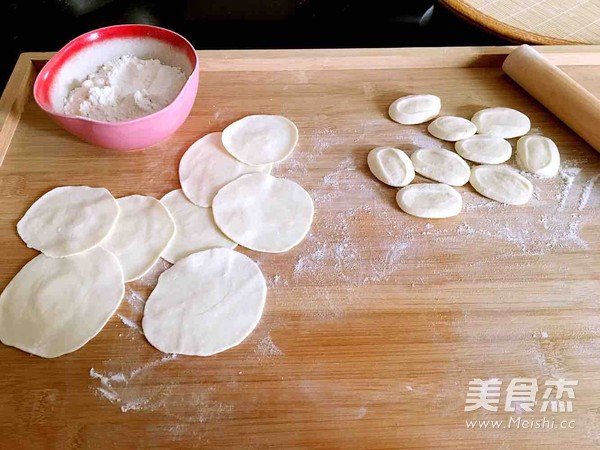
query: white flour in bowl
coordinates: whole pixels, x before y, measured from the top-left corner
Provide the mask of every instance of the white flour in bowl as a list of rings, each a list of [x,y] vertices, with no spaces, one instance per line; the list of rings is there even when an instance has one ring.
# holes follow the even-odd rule
[[[65,100],[64,111],[66,115],[79,116],[106,122],[115,122],[135,119],[155,112],[165,107],[172,102],[181,90],[186,81],[187,77],[180,68],[165,65],[156,59],[143,60],[131,55],[124,55],[105,64],[94,73],[89,75],[80,85],[72,89]]]

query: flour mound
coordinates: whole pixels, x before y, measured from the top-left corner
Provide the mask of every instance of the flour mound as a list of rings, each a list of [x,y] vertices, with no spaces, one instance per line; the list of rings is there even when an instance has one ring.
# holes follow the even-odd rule
[[[180,68],[164,65],[157,59],[142,60],[132,55],[124,55],[105,64],[95,73],[89,75],[79,86],[74,88],[65,99],[64,110],[66,115],[79,116],[106,122],[114,122],[130,120],[145,116],[163,108],[172,102],[181,90],[187,78]]]

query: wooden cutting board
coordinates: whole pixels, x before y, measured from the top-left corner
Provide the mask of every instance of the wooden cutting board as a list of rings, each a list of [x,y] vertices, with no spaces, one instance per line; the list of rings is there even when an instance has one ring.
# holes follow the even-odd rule
[[[49,361],[0,345],[0,440],[2,448],[183,448],[228,446],[238,448],[539,448],[544,445],[596,449],[600,444],[600,322],[598,315],[600,284],[600,197],[596,181],[600,172],[600,156],[504,75],[499,67],[510,48],[265,51],[199,51],[202,71],[197,103],[183,127],[170,140],[140,153],[116,153],[82,143],[58,127],[35,104],[30,95],[32,78],[50,54],[23,55],[0,103],[1,137],[7,151],[0,173],[0,290],[35,253],[18,238],[14,226],[32,202],[47,190],[60,185],[106,186],[117,197],[138,193],[159,197],[178,187],[177,168],[182,154],[196,139],[250,113],[283,114],[300,127],[300,144],[291,158],[275,168],[274,174],[300,182],[311,194],[316,204],[315,222],[308,239],[287,254],[273,255],[240,250],[259,263],[270,286],[265,313],[256,331],[238,347],[210,358],[163,355],[146,342],[139,328],[143,303],[167,264],[159,263],[144,279],[127,285],[122,305],[103,331],[80,351]],[[402,213],[393,201],[397,190],[378,183],[367,170],[366,155],[374,146],[389,145],[409,151],[426,146],[452,147],[428,136],[425,125],[400,126],[386,116],[390,102],[408,93],[433,93],[443,98],[443,113],[468,117],[483,107],[504,106],[519,109],[531,117],[534,133],[541,133],[557,142],[563,159],[561,175],[551,180],[532,179],[536,195],[526,207],[507,207],[480,197],[468,186],[460,188],[466,206],[460,216],[445,220],[421,220]],[[552,47],[539,49],[587,88],[600,96],[600,47]],[[499,411],[464,411],[470,381],[501,379]],[[541,413],[546,381],[577,381],[571,412]],[[539,387],[532,413],[517,404],[515,412],[505,412],[506,388],[516,378],[525,378]],[[557,429],[518,429],[510,420],[554,419]],[[480,429],[477,420],[505,420],[498,428]]]

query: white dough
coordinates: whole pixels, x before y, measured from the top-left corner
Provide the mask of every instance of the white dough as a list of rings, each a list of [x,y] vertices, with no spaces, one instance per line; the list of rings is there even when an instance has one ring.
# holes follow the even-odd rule
[[[98,334],[116,310],[124,294],[124,282],[121,267],[116,257],[104,249],[98,247],[77,255],[63,258],[52,258],[42,254],[29,261],[10,282],[0,296],[0,340],[5,344],[45,358],[53,358],[77,350]]]
[[[179,167],[179,177],[183,192],[192,202],[199,206],[208,207],[212,206],[212,201],[219,189],[242,175],[259,171],[270,173],[272,165],[256,166],[250,166],[235,159],[224,147],[222,141],[222,133],[218,132],[209,134],[201,138],[191,145],[181,159]]]
[[[529,118],[524,114],[514,109],[501,107],[483,109],[473,115],[471,121],[476,125],[478,134],[485,134],[502,138],[507,139],[518,137],[523,135],[530,131],[531,125]]]
[[[378,180],[388,185],[396,187],[406,186],[415,178],[415,172],[411,160],[404,152],[398,149],[389,147],[378,147],[371,150],[368,155],[367,161],[369,169]]]
[[[427,148],[417,150],[412,153],[411,158],[415,171],[421,175],[430,179],[453,186],[462,186],[469,181],[470,171],[469,165],[456,153],[440,148]]]
[[[553,177],[558,173],[560,165],[560,155],[557,146],[551,139],[541,136],[524,136],[519,139],[517,143],[517,161],[519,165],[523,170],[534,174],[543,178],[548,178]]]
[[[239,160],[247,164],[257,166],[279,162],[290,156],[298,141],[298,130],[295,124],[283,116],[271,115],[252,115],[243,118],[226,127],[222,134],[223,145],[229,153]]]
[[[213,248],[222,247],[232,249],[237,245],[229,239],[219,230],[214,221],[211,208],[202,207],[195,205],[188,200],[181,190],[174,190],[162,197],[161,202],[168,210],[175,222],[176,228],[176,235],[161,255],[168,262],[173,263],[196,252]]]
[[[410,185],[403,188],[398,191],[396,198],[397,203],[402,210],[407,213],[414,216],[424,218],[446,218],[458,215],[462,209],[463,202],[460,194],[453,188],[445,184],[435,184],[423,183]]]
[[[530,199],[533,193],[533,186],[529,181],[512,168],[502,165],[481,165],[472,168],[471,173],[470,182],[474,189],[482,195],[491,199],[504,203],[514,205],[521,205],[527,203]]]
[[[162,352],[189,355],[210,356],[238,345],[254,330],[261,318],[266,298],[267,289],[265,280],[258,266],[245,255],[228,249],[214,249],[193,254],[183,259],[160,275],[157,285],[146,302],[142,324],[145,336],[152,345]]]
[[[456,152],[465,159],[481,164],[499,164],[508,161],[512,154],[512,147],[509,142],[502,138],[485,135],[476,135],[470,138],[456,142],[455,147]]]
[[[477,130],[476,126],[470,121],[461,117],[449,116],[443,116],[436,119],[428,125],[428,131],[435,137],[447,141],[456,141],[466,139],[474,135]]]
[[[28,247],[36,249],[51,257],[64,257],[83,252],[96,246],[110,233],[116,222],[119,214],[119,208],[115,200],[108,190],[101,188],[94,188],[83,186],[66,186],[56,188],[48,192],[41,197],[31,206],[17,225],[18,233]]]
[[[436,117],[439,113],[441,109],[441,102],[440,98],[434,95],[424,94],[426,95],[411,95],[399,98],[392,103],[389,108],[389,115],[391,119],[401,124],[410,125],[423,123]]]
[[[243,246],[253,250],[274,253],[284,252],[301,242],[309,231],[313,219],[314,207],[310,195],[298,184],[290,180],[277,178],[263,173],[255,173],[242,176],[221,189],[213,201],[213,214],[218,227],[231,239]]]
[[[135,280],[143,276],[156,262],[175,235],[175,223],[167,209],[155,198],[141,195],[134,195],[116,199],[121,211],[115,227],[109,236],[100,245],[118,258],[123,270],[126,283]]]

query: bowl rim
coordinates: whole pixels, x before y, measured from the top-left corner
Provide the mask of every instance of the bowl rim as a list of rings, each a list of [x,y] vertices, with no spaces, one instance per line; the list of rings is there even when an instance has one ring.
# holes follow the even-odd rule
[[[112,127],[116,127],[134,124],[155,118],[159,115],[168,113],[168,110],[183,96],[186,89],[199,70],[199,58],[192,44],[184,37],[180,34],[166,28],[152,25],[142,24],[118,24],[94,29],[78,36],[71,40],[52,56],[41,69],[37,75],[33,87],[33,96],[38,106],[48,114],[71,120],[74,120]],[[95,33],[104,32],[107,30],[125,28],[144,30],[142,29],[152,29],[166,32],[180,39],[188,46],[193,56],[193,70],[187,77],[186,81],[177,95],[168,105],[159,110],[144,116],[128,120],[112,122],[98,120],[80,116],[68,115],[62,112],[58,112],[43,105],[38,96],[38,92],[44,76],[51,71],[60,68],[63,64],[54,67],[56,60],[62,57],[72,48],[80,42],[85,40]],[[159,37],[154,39],[162,40]]]

